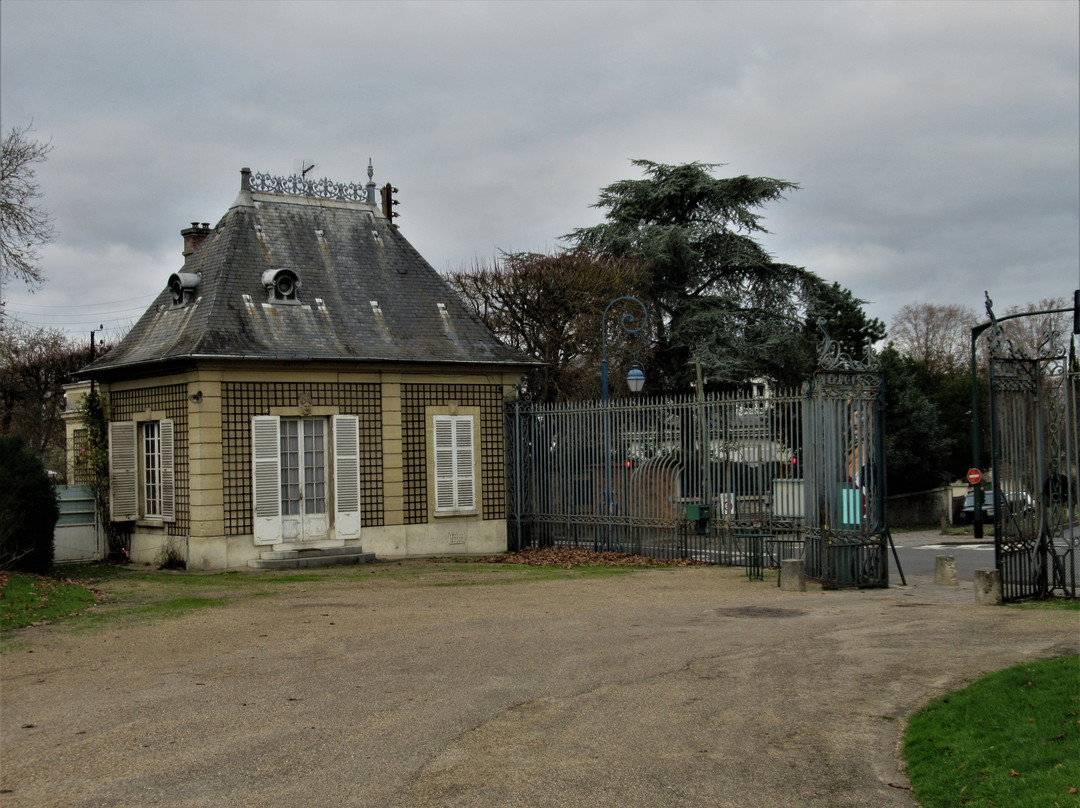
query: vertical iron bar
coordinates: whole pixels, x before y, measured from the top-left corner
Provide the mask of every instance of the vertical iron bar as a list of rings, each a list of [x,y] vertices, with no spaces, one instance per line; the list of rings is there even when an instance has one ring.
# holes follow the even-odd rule
[[[1033,362],[1035,388],[1034,409],[1036,437],[1035,442],[1034,474],[1032,478],[1036,484],[1043,479],[1049,479],[1049,464],[1046,460],[1046,443],[1047,439],[1044,426],[1044,405],[1049,406],[1044,389],[1040,362]],[[1050,594],[1049,584],[1052,583],[1052,577],[1048,577],[1053,561],[1049,538],[1049,529],[1046,497],[1036,490],[1040,504],[1040,512],[1037,524],[1038,534],[1035,550],[1037,557],[1036,564],[1038,576],[1035,582],[1037,597],[1044,598]]]

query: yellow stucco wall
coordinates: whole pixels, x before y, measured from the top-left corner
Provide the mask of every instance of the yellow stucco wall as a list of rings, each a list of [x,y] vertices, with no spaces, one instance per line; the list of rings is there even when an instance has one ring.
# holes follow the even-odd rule
[[[346,542],[385,557],[503,552],[506,548],[506,529],[502,506],[489,495],[485,507],[473,517],[433,517],[433,496],[427,495],[427,513],[418,512],[417,479],[432,480],[430,451],[425,470],[406,469],[406,456],[416,456],[415,448],[406,448],[408,427],[402,421],[403,396],[425,390],[425,430],[433,412],[479,412],[455,399],[470,397],[473,388],[482,389],[491,409],[491,398],[510,396],[519,377],[516,373],[480,368],[463,368],[451,374],[444,368],[331,367],[281,363],[251,364],[216,362],[202,364],[173,374],[99,384],[99,388],[124,413],[113,420],[161,417],[160,403],[140,409],[143,402],[167,399],[174,412],[181,393],[185,396],[186,439],[176,459],[178,469],[182,463],[187,482],[182,514],[178,478],[177,524],[135,522],[132,528],[130,553],[134,562],[154,564],[166,543],[184,551],[191,569],[221,569],[242,567],[271,547],[254,545],[247,512],[238,506],[246,489],[249,504],[251,480],[239,471],[246,459],[237,447],[250,427],[250,414],[327,415],[347,412],[347,407],[334,396],[346,390],[353,409],[376,396],[377,415],[366,420],[366,436],[378,444],[368,446],[367,486],[360,540]],[[232,402],[224,391],[257,390],[264,396],[257,401]],[[74,434],[80,425],[77,413],[68,414],[69,465],[73,459]],[[487,418],[488,444],[501,440],[501,419]],[[502,455],[488,470],[488,484],[497,479],[501,498]],[[68,409],[74,411],[87,385],[70,388]],[[303,392],[314,390],[326,400],[319,404]],[[483,475],[478,472],[478,499],[483,500]],[[479,467],[481,423],[477,422],[477,461]],[[331,534],[327,545],[344,545]],[[489,450],[488,457],[494,463],[495,453]]]

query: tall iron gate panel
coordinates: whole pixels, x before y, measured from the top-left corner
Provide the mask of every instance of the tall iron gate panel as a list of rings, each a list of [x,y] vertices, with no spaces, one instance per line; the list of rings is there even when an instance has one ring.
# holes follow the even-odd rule
[[[723,396],[701,401],[689,397],[660,400],[574,403],[539,405],[520,400],[507,406],[509,535],[511,547],[562,545],[629,552],[664,558],[692,558],[712,563],[747,564],[748,541],[775,560],[801,554],[804,506],[801,455],[803,394],[795,392],[773,393],[762,386],[744,396]]]
[[[807,401],[804,442],[807,458],[806,485],[806,573],[831,588],[888,586],[888,535],[885,517],[885,460],[883,446],[883,380],[869,353],[863,362],[842,355],[836,345],[827,338],[820,362],[821,370],[815,375]]]
[[[1026,357],[1006,340],[999,325],[995,324],[990,365],[993,492],[986,494],[986,502],[994,507],[995,553],[1005,601],[1059,594],[1075,598],[1080,563],[1077,488],[1078,447],[1080,443],[1080,381],[1074,343],[1067,352],[1056,333],[1045,334],[1033,357]]]

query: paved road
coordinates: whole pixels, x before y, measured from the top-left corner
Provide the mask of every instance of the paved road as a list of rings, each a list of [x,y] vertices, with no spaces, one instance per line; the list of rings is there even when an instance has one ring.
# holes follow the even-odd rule
[[[906,717],[932,696],[987,672],[1027,660],[1078,650],[1076,613],[975,606],[971,585],[936,587],[923,577],[891,590],[786,593],[767,582],[748,583],[739,570],[712,567],[641,571],[630,576],[481,586],[443,586],[425,577],[350,576],[340,582],[280,584],[273,595],[175,617],[79,631],[77,622],[21,630],[0,666],[0,800],[6,808],[117,806],[398,806],[692,808],[913,808],[896,755]]]
[[[995,564],[993,539],[976,540],[969,538],[946,536],[934,532],[898,533],[893,536],[897,554],[905,576],[934,576],[938,555],[950,555],[955,557],[959,579],[963,581],[973,582],[975,570],[993,568]],[[892,582],[899,582],[895,560],[890,552],[890,574]]]
[[[973,582],[975,569],[991,569],[995,567],[994,541],[992,536],[981,539],[958,536],[944,536],[935,531],[896,533],[893,537],[897,555],[905,575],[934,575],[937,555],[952,555],[955,559],[959,578],[963,581]],[[898,573],[895,560],[890,551],[890,580],[898,583],[901,579]],[[1063,552],[1070,539],[1058,537],[1057,543],[1059,555]],[[1080,580],[1080,557],[1074,557],[1073,562],[1076,570],[1073,574],[1076,580]]]

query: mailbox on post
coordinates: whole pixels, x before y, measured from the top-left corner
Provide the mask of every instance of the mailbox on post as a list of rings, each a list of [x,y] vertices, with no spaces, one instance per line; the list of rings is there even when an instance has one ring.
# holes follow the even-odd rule
[[[711,517],[711,509],[709,505],[705,504],[687,504],[685,507],[686,520],[696,522],[696,532],[701,535],[707,534],[709,527],[709,521]]]

